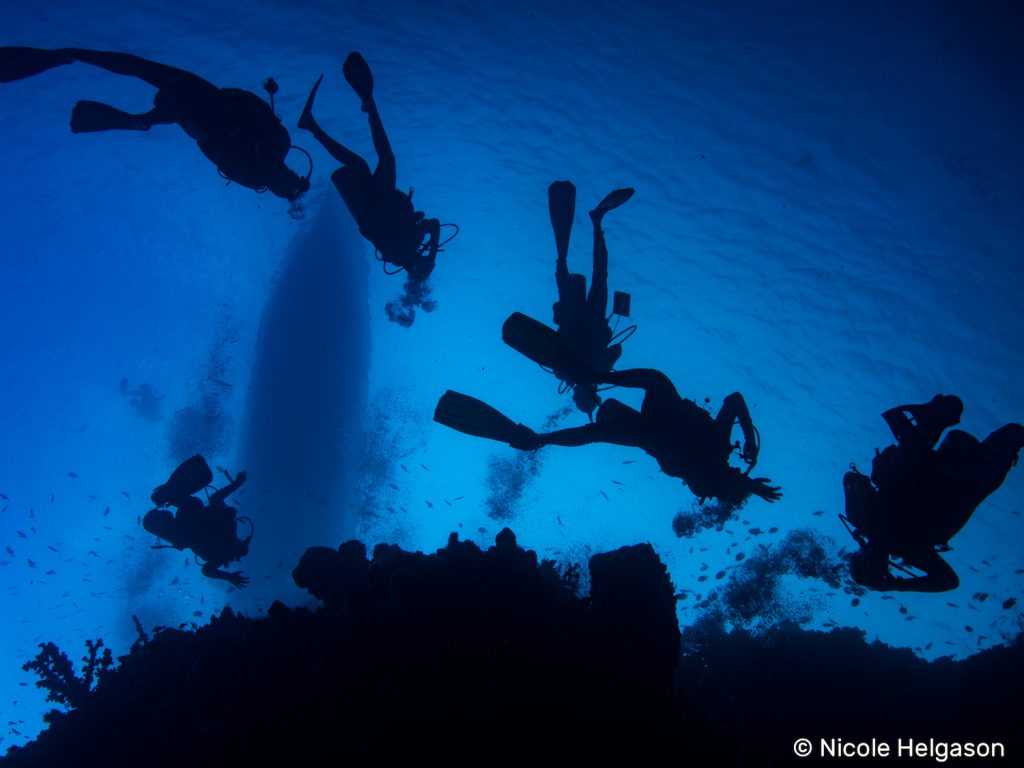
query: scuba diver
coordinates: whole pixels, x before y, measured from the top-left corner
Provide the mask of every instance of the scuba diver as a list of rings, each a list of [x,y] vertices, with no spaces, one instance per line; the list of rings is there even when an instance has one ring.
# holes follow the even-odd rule
[[[359,52],[351,52],[343,63],[343,75],[361,101],[361,107],[368,117],[373,144],[378,158],[377,167],[371,172],[367,161],[329,136],[314,119],[312,109],[323,75],[314,84],[297,126],[310,132],[341,166],[332,175],[332,181],[352,215],[363,237],[375,247],[380,260],[406,272],[407,279],[401,308],[389,305],[388,311],[392,320],[407,327],[412,324],[416,305],[427,311],[434,309],[425,282],[435,268],[436,256],[440,247],[440,221],[414,209],[411,191],[407,194],[397,189],[396,161],[373,97],[373,77],[368,65]]]
[[[938,395],[926,404],[893,407],[883,415],[898,442],[875,455],[870,478],[853,468],[843,478],[847,514],[840,518],[861,547],[850,559],[851,578],[863,586],[880,591],[946,592],[957,588],[960,581],[955,571],[940,555],[950,550],[949,542],[969,520],[978,506],[1002,484],[1024,445],[1024,426],[1013,423],[1003,426],[981,441],[962,430],[951,430],[935,450],[943,431],[959,423],[963,403],[956,396]],[[906,579],[892,575],[890,566],[909,574]],[[923,576],[907,569],[905,565],[922,572]],[[892,561],[898,557],[904,566]]]
[[[553,306],[553,320],[558,329],[557,334],[544,324],[520,313],[515,313],[506,320],[502,330],[503,340],[510,346],[554,373],[572,393],[575,405],[593,421],[593,412],[602,403],[593,376],[610,372],[622,353],[622,343],[635,329],[634,325],[615,336],[609,324],[610,316],[606,316],[608,293],[608,253],[602,225],[604,215],[627,202],[636,192],[631,188],[618,189],[607,195],[589,215],[593,225],[593,267],[589,294],[584,275],[569,272],[567,262],[568,248],[575,210],[576,188],[570,181],[555,181],[548,188],[549,211],[556,242],[556,282],[559,298]],[[616,292],[613,315],[628,316],[629,295]]]
[[[294,204],[309,187],[309,175],[301,177],[285,165],[285,157],[292,147],[289,135],[274,111],[272,98],[278,87],[271,78],[264,85],[271,98],[270,104],[251,92],[235,88],[220,88],[192,73],[125,53],[69,48],[49,50],[25,47],[0,47],[0,82],[13,82],[77,61],[101,68],[115,74],[138,78],[157,88],[153,109],[146,113],[130,114],[103,103],[87,100],[78,101],[72,110],[70,126],[73,134],[114,130],[148,131],[154,125],[177,123],[198,145],[200,149],[217,167],[222,177],[259,192],[269,190],[275,195],[290,201]]]
[[[124,377],[120,383],[120,391],[122,395],[128,398],[131,406],[135,408],[140,417],[150,422],[160,421],[160,411],[159,404],[164,399],[165,395],[157,395],[150,385],[146,383],[140,384],[136,390],[128,390],[128,380]]]
[[[715,418],[691,400],[682,398],[666,375],[653,369],[629,369],[595,376],[594,382],[644,389],[644,398],[640,412],[613,398],[606,399],[598,409],[595,422],[578,427],[539,433],[513,421],[479,400],[453,391],[445,392],[436,408],[433,420],[464,433],[505,442],[519,450],[534,450],[544,445],[577,446],[600,442],[637,447],[654,457],[665,474],[681,479],[700,500],[714,498],[732,506],[740,505],[752,494],[772,503],[781,497],[780,489],[769,485],[769,478],[752,478],[748,475],[756,463],[760,447],[759,437],[742,395],[734,393],[725,398],[722,407]],[[749,467],[743,471],[728,464],[731,454],[736,450]],[[740,424],[744,437],[744,447],[730,441],[735,422]]]
[[[246,518],[236,517],[236,510],[224,501],[246,481],[246,471],[239,471],[233,480],[227,470],[221,470],[230,484],[209,496],[207,505],[194,495],[211,484],[214,476],[202,455],[195,455],[176,468],[167,482],[154,489],[150,498],[156,506],[143,517],[143,528],[169,543],[154,548],[190,549],[204,561],[202,572],[206,577],[228,581],[235,588],[244,588],[250,580],[240,571],[229,572],[220,569],[246,555],[252,538],[252,530],[244,540],[237,537],[237,520],[251,521]],[[166,506],[176,507],[176,513],[172,513]]]

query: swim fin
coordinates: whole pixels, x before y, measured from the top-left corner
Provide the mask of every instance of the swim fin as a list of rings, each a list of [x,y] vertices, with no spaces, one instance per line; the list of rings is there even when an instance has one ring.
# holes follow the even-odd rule
[[[183,462],[174,470],[166,483],[154,489],[151,499],[156,505],[163,505],[169,502],[175,502],[183,497],[196,494],[212,483],[213,475],[211,470],[203,456],[198,454]]]
[[[544,367],[563,374],[575,368],[575,355],[563,337],[558,332],[537,320],[516,311],[504,322],[502,329],[502,338],[505,343],[531,360]]]
[[[549,211],[551,222],[555,237],[557,253],[560,260],[567,259],[570,236],[574,218],[576,197],[576,189],[572,181],[555,181],[549,187],[548,191]]]
[[[590,214],[592,218],[602,218],[604,214],[626,203],[636,193],[633,187],[614,190],[606,196]]]
[[[449,390],[440,399],[434,412],[434,421],[466,434],[510,444],[522,437],[524,431],[529,432],[527,428],[513,421],[492,407],[473,397]]]
[[[111,130],[127,130],[148,131],[150,126],[142,116],[127,113],[103,103],[87,100],[77,101],[72,110],[70,126],[73,133],[101,132]]]
[[[49,50],[36,48],[11,46],[13,47],[0,47],[0,82],[6,83],[21,80],[44,72],[55,67],[71,63],[76,59],[65,50]]]
[[[343,65],[343,74],[346,80],[359,97],[365,109],[373,100],[373,79],[371,71],[364,58],[357,52],[353,52],[348,55]]]

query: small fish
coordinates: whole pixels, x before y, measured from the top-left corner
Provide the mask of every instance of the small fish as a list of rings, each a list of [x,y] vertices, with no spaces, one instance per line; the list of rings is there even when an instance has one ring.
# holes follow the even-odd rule
[[[127,491],[122,490],[121,492],[124,497],[130,501],[131,500],[131,496],[129,495]]]
[[[103,513],[103,516],[108,516],[110,512],[110,507],[108,506],[106,506]]]
[[[20,530],[16,530],[16,534],[21,538],[25,539],[27,536],[24,532]]]
[[[905,606],[901,605],[899,607],[899,613],[904,614],[904,615],[908,613],[908,609]]]
[[[93,550],[89,550],[86,555],[90,555],[99,558],[100,556],[98,553]]]
[[[431,501],[427,500],[425,500],[425,502],[428,508],[433,509],[433,504]]]
[[[457,496],[453,498],[456,501],[461,500],[465,497],[461,496]]]
[[[202,616],[202,612],[199,610],[195,610],[192,614],[193,616],[198,617]]]
[[[750,534],[755,536],[760,535],[763,533],[762,529],[761,529],[757,527],[749,529]]]
[[[175,577],[170,583],[172,584],[170,585],[175,585],[179,583],[180,583],[180,579],[177,577]]]
[[[602,490],[600,493],[604,498],[607,502],[609,499],[609,498],[606,493]]]
[[[29,510],[29,515],[30,519],[34,519],[34,511],[31,507]]]
[[[55,502],[55,497],[53,493],[51,493],[50,496],[50,502],[53,503]]]
[[[67,474],[70,478],[74,479],[78,479],[79,475],[73,472],[69,471]]]
[[[561,516],[556,516],[557,523],[561,526],[564,526],[564,524],[560,517]]]
[[[45,575],[49,576],[54,575],[56,575],[57,572],[55,570],[51,569],[47,571]]]
[[[953,608],[958,608],[960,607],[958,603],[950,602],[946,602],[946,605]]]
[[[620,462],[624,465],[628,465],[636,462],[634,461],[636,460],[627,460]]]
[[[743,552],[738,552],[734,559],[738,562],[742,561],[746,556]]]
[[[709,567],[708,564],[702,562],[700,570],[702,571],[706,571]]]
[[[612,483],[621,486],[625,486],[625,484],[619,481],[615,480],[611,480]]]
[[[452,507],[453,506],[451,502],[446,499],[444,499],[444,503],[450,507]]]
[[[722,579],[726,574],[726,570],[722,570],[718,572],[717,572],[714,579],[718,580]]]
[[[933,642],[929,642],[924,646],[924,650],[928,650],[933,646]]]
[[[851,606],[854,607],[858,606],[860,603],[860,599],[855,597],[851,600]]]
[[[34,569],[36,568],[36,564],[33,560],[29,559],[27,559],[27,564],[28,562],[29,567]]]
[[[400,464],[401,469],[406,472],[408,473],[409,471],[407,467],[403,464]]]
[[[824,510],[817,510],[812,513],[814,517],[815,516],[820,516],[824,514]]]
[[[5,501],[10,499],[9,498],[6,494],[0,493],[0,499],[5,500]]]
[[[704,582],[709,578],[705,575],[703,575],[698,577],[697,581],[700,582]]]
[[[427,466],[421,463],[420,465],[424,470],[429,472],[431,470]]]
[[[772,534],[778,532],[779,528],[777,527],[771,527],[768,531],[769,534]]]
[[[973,634],[974,630],[973,627],[969,625],[965,625],[965,630],[968,632],[972,632]]]
[[[394,490],[400,490],[399,486],[397,484],[393,483],[388,483],[389,487]]]
[[[983,592],[977,592],[972,596],[971,600],[976,600],[981,603],[982,603],[989,597],[989,593]]]
[[[1017,601],[1016,598],[1009,598],[1002,603],[1003,610],[1010,610],[1015,606]]]

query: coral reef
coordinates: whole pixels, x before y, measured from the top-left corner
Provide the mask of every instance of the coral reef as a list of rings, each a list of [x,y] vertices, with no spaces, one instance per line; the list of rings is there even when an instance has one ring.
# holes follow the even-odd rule
[[[317,611],[274,604],[263,619],[244,618],[227,609],[197,632],[163,629],[141,639],[69,713],[51,713],[50,728],[22,749],[9,752],[2,765],[151,766],[176,765],[266,764],[268,759],[326,764],[360,755],[420,757],[440,749],[446,763],[480,763],[480,747],[504,757],[572,754],[575,758],[599,755],[612,746],[627,746],[638,756],[713,746],[717,764],[728,764],[729,742],[707,729],[677,700],[673,680],[679,648],[672,583],[654,550],[646,544],[597,555],[590,562],[591,595],[582,599],[573,592],[574,575],[518,546],[514,534],[506,528],[487,551],[453,536],[437,554],[409,553],[391,545],[377,545],[371,559],[360,542],[308,549],[293,572],[296,582],[324,602]]]

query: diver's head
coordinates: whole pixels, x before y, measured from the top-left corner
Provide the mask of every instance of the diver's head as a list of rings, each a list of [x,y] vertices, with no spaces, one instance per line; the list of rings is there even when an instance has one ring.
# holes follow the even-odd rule
[[[267,187],[273,194],[284,199],[294,202],[311,188],[309,178],[300,176],[283,164],[276,168],[268,182]]]
[[[851,555],[849,563],[851,578],[860,585],[873,588],[884,582],[889,575],[889,562],[888,553],[881,547],[869,543]]]
[[[578,409],[588,414],[589,419],[593,422],[593,412],[600,406],[602,401],[595,386],[583,384],[579,384],[573,388],[572,398]]]

